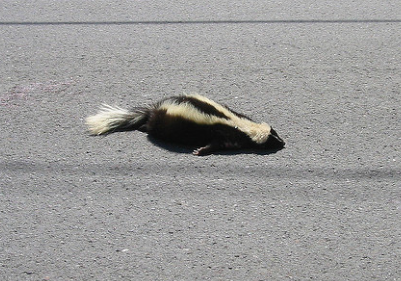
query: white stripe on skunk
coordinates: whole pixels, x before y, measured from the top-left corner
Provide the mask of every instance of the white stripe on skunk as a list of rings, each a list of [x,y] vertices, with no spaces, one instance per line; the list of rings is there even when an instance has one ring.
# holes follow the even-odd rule
[[[96,115],[88,117],[86,121],[91,134],[96,135],[110,133],[115,131],[138,130],[146,132],[151,136],[166,141],[201,147],[194,151],[194,155],[206,155],[218,150],[256,148],[268,150],[277,150],[283,148],[285,143],[267,123],[256,123],[244,115],[238,113],[203,96],[197,95],[184,95],[167,98],[153,105],[130,110],[104,105]]]

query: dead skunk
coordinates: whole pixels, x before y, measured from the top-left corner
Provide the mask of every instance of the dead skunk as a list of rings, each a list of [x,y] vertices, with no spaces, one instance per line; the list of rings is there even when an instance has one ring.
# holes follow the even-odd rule
[[[130,110],[104,105],[97,114],[86,119],[86,123],[91,134],[98,135],[119,131],[138,130],[147,133],[153,137],[163,141],[199,147],[192,153],[196,155],[205,155],[222,150],[260,149],[267,150],[277,150],[283,148],[285,143],[271,126],[265,123],[256,123],[249,118],[211,100],[203,96],[195,94],[176,96],[164,99],[150,106],[137,108]]]

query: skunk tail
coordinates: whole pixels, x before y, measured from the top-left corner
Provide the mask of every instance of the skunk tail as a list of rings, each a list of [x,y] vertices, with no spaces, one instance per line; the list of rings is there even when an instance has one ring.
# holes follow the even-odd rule
[[[98,135],[110,133],[117,131],[141,130],[142,126],[146,124],[148,117],[146,111],[140,109],[132,111],[127,110],[119,107],[114,107],[104,104],[96,115],[90,116],[86,118],[86,123],[88,127],[89,131],[92,135]]]

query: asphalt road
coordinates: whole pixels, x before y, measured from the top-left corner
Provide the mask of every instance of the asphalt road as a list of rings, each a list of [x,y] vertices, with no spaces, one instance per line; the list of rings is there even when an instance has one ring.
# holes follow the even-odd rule
[[[0,7],[0,280],[401,280],[401,153],[401,113],[401,15],[398,1],[287,1],[283,3],[268,1],[34,1],[6,1]],[[153,142],[140,132],[115,133],[106,137],[89,137],[83,120],[103,102],[124,107],[146,104],[167,96],[184,92],[198,92],[274,127],[288,145],[276,154],[224,153],[203,157],[192,156],[186,149],[169,148]]]

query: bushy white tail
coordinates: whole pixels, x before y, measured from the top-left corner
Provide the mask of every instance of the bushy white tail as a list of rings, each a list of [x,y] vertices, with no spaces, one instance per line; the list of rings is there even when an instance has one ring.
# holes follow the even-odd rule
[[[135,113],[129,111],[125,109],[118,107],[113,107],[104,103],[99,112],[96,115],[90,116],[86,118],[86,123],[88,127],[91,134],[95,135],[99,135],[114,131],[120,128],[125,126],[132,121],[135,117]]]

